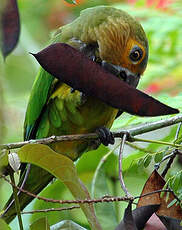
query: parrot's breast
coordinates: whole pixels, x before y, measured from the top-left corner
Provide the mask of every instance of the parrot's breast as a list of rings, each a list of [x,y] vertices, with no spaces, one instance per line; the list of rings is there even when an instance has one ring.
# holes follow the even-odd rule
[[[73,92],[69,86],[65,84],[61,83],[56,89],[51,96],[45,114],[45,118],[41,122],[37,134],[37,138],[42,137],[43,133],[39,131],[44,130],[44,135],[49,136],[54,135],[58,136],[62,135],[81,134],[93,132],[98,128],[105,126],[105,127],[110,128],[117,114],[118,110],[111,107],[93,97],[87,97],[83,95],[77,90]],[[55,151],[68,156],[72,159],[79,158],[80,154],[93,148],[89,145],[88,141],[66,141],[62,142],[51,144],[51,146]]]

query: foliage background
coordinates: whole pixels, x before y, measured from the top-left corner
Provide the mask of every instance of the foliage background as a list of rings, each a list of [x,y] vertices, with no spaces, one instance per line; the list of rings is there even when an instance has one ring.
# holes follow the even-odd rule
[[[77,5],[71,5],[62,0],[38,0],[34,1],[28,0],[18,0],[21,19],[21,34],[19,43],[16,49],[7,59],[4,64],[2,56],[0,56],[0,90],[1,94],[0,107],[0,127],[0,139],[2,143],[21,141],[23,134],[23,121],[29,94],[38,68],[36,61],[28,52],[36,52],[45,47],[50,37],[50,32],[55,30],[60,26],[70,22],[79,15],[80,10],[97,5],[111,5],[125,10],[132,15],[138,18],[147,34],[149,41],[150,50],[149,63],[146,71],[140,83],[139,88],[150,94],[154,95],[164,102],[174,107],[181,108],[182,94],[181,95],[182,83],[182,39],[182,5],[181,1],[169,0],[113,0],[81,0],[77,1]],[[154,160],[147,168],[139,167],[136,159],[143,156],[143,162],[147,160],[149,151],[145,152],[140,150],[135,150],[128,147],[124,149],[126,156],[124,164],[124,169],[126,182],[129,189],[133,195],[139,195],[147,177],[153,168]],[[84,154],[77,163],[78,172],[83,182],[90,188],[94,172],[99,160],[109,149],[102,146],[97,151]],[[101,196],[108,193],[114,195],[123,195],[117,179],[117,159],[116,154],[111,155],[103,169],[103,177],[106,178],[107,186],[98,182],[98,187],[104,188],[108,187],[108,191],[101,189],[97,189],[101,194],[96,194]],[[87,223],[80,211],[77,210],[69,212],[53,213],[48,213],[50,225],[65,219],[73,219],[78,223],[88,228]],[[113,124],[113,130],[118,130],[125,126],[129,126],[162,118],[139,118],[125,114]],[[70,199],[71,195],[61,183],[56,181],[45,191],[43,195],[57,199]],[[159,131],[146,134],[144,138],[153,139],[164,139],[169,141],[173,141],[175,134],[176,128],[176,127],[163,129]],[[12,189],[7,184],[0,182],[0,208],[2,208]],[[37,214],[32,216],[28,215],[24,215],[24,222],[27,227],[32,222],[44,214]],[[163,148],[154,144],[146,145],[142,144],[140,146],[154,152],[158,152]],[[125,203],[118,204],[116,202],[115,207],[118,211],[117,218],[119,222]],[[176,162],[174,167],[170,170],[169,175],[173,175],[182,168],[178,161]],[[27,209],[46,207],[39,201],[31,204]],[[16,220],[12,225],[14,230],[18,229]],[[47,208],[53,204],[46,204]]]

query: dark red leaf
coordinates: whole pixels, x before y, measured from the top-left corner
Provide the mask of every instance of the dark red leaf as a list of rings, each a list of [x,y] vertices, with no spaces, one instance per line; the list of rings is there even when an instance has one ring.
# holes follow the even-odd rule
[[[160,220],[158,216],[154,213],[148,221],[145,226],[145,230],[157,230],[155,229],[160,230],[167,230],[165,226]]]
[[[164,225],[166,226],[167,230],[182,230],[182,226],[180,226],[181,220],[182,219],[177,219],[165,216],[158,216]]]
[[[141,196],[138,202],[137,207],[146,206],[144,205],[160,204],[160,207],[156,213],[159,216],[167,216],[173,218],[180,219],[178,220],[182,219],[182,210],[179,204],[178,205],[174,205],[170,207],[167,206],[175,199],[174,194],[170,193],[168,198],[166,201],[167,195],[166,193],[161,197],[160,193],[154,193],[154,194],[142,197]],[[141,195],[142,195],[159,190],[161,190],[164,186],[166,182],[165,181],[159,174],[156,170],[154,170],[148,179],[143,188]]]
[[[179,111],[166,105],[162,103],[142,92],[129,85],[123,81],[111,74],[105,70],[99,65],[95,63],[80,52],[68,45],[63,43],[56,43],[49,46],[38,53],[37,54],[33,54],[42,67],[48,72],[73,88],[82,92],[88,95],[93,96],[99,99],[112,107],[120,109],[129,113],[141,116],[155,116],[178,113]]]
[[[127,208],[125,210],[124,217],[120,224],[117,226],[115,230],[136,230],[138,229],[135,223],[132,213],[132,205],[133,204],[129,203]]]
[[[139,229],[144,229],[145,225],[154,212],[156,212],[158,209],[160,205],[149,205],[141,207],[135,209],[135,210],[132,211],[132,219],[130,215],[130,217],[134,222],[138,230]],[[123,230],[125,225],[125,217],[124,218],[116,228],[115,230]],[[125,216],[126,214],[127,212],[125,211]],[[127,210],[129,208],[125,209]]]
[[[132,212],[133,217],[135,222],[138,229],[142,229],[146,226],[145,225],[150,218],[153,214],[155,212],[158,210],[160,205],[149,205],[145,206],[137,208],[134,210]]]
[[[20,30],[20,23],[18,9],[16,0],[5,0],[1,2],[4,3],[4,4],[1,9],[0,14],[0,42],[1,50],[3,54],[4,58],[14,49],[17,44],[19,38]]]

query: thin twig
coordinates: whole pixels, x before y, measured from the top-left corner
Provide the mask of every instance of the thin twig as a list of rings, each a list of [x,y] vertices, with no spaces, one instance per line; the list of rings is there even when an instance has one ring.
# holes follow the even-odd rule
[[[73,206],[69,207],[56,208],[42,209],[38,210],[26,211],[20,213],[22,214],[29,214],[40,213],[44,213],[58,211],[66,211],[74,209],[80,208],[80,206]]]
[[[95,199],[76,200],[57,200],[43,197],[33,194],[26,190],[20,188],[7,179],[6,176],[2,175],[0,175],[3,179],[13,186],[20,190],[20,191],[24,193],[40,200],[42,200],[46,202],[49,202],[63,204],[76,204],[93,203],[97,203],[110,202],[127,201],[125,202],[132,201],[141,197],[148,196],[156,193],[167,192],[172,192],[170,193],[174,192],[168,189],[163,189],[150,192],[139,196],[133,197],[121,197],[105,196],[101,198]]]
[[[157,190],[147,193],[143,194],[139,196],[135,196],[134,199],[139,199],[143,197],[149,196],[157,193],[166,192],[173,193],[174,194],[172,190],[168,189],[159,189],[161,190]]]
[[[137,127],[132,128],[128,130],[130,134],[131,135],[133,136],[146,133],[152,131],[166,127],[170,126],[171,125],[178,124],[176,123],[182,122],[182,115],[178,115],[167,119],[163,119],[155,122],[150,123],[146,123],[141,125]]]
[[[170,158],[166,166],[161,174],[161,175],[164,179],[165,177],[173,162],[177,154],[178,150],[174,150],[170,157]]]
[[[17,186],[13,183],[7,179],[5,175],[1,174],[0,177],[1,177],[7,182],[18,189],[19,190],[24,193],[28,195],[43,201],[48,202],[63,204],[75,204],[92,203],[106,202],[123,201],[127,201],[131,199],[132,198],[122,197],[105,197],[97,199],[93,199],[77,200],[57,200],[36,195],[28,191]]]
[[[13,143],[6,144],[2,144],[0,145],[0,149],[12,149],[19,148],[27,144],[48,144],[56,142],[67,141],[89,140],[97,139],[98,135],[95,133],[90,133],[88,134],[79,134],[73,135],[57,136],[53,136],[46,138],[39,139],[26,141]],[[137,135],[142,134],[159,129],[182,122],[182,115],[178,115],[164,120],[165,119],[156,122],[148,123],[143,124],[137,127],[132,128],[127,130],[123,130],[119,132],[113,132],[113,134],[114,138],[118,138],[116,137],[122,138],[125,133],[129,133],[131,137],[130,136],[129,141],[132,141],[132,136],[136,136]]]
[[[165,177],[168,171],[171,167],[171,166],[174,161],[174,160],[178,153],[178,149],[175,149],[172,153],[172,154],[168,162],[161,175],[163,178]],[[177,139],[178,139],[182,123],[180,122],[177,129],[174,142],[174,144]]]
[[[130,193],[129,193],[127,188],[124,182],[122,170],[122,166],[123,152],[125,143],[127,138],[127,134],[124,134],[123,138],[122,139],[121,146],[120,144],[119,157],[119,180],[122,188],[126,195],[126,197],[130,197],[130,198],[132,197]]]
[[[175,137],[175,141],[178,139],[180,130],[182,125],[182,122],[180,122],[177,129]]]
[[[155,140],[151,140],[147,139],[139,138],[132,137],[132,141],[144,142],[157,144],[171,146],[177,148],[182,148],[182,145],[178,144],[176,144],[168,142]]]
[[[127,145],[132,148],[140,151],[145,153],[156,154],[156,152],[150,150],[145,148],[143,148],[135,144],[131,143],[128,141],[126,141],[126,145]]]

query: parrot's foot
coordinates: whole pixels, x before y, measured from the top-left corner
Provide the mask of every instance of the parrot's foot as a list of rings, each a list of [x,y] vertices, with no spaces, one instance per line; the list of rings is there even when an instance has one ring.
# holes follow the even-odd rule
[[[114,144],[115,141],[113,136],[109,129],[105,127],[101,127],[95,130],[97,131],[94,131],[98,134],[100,142],[106,146],[108,146],[108,144]]]

